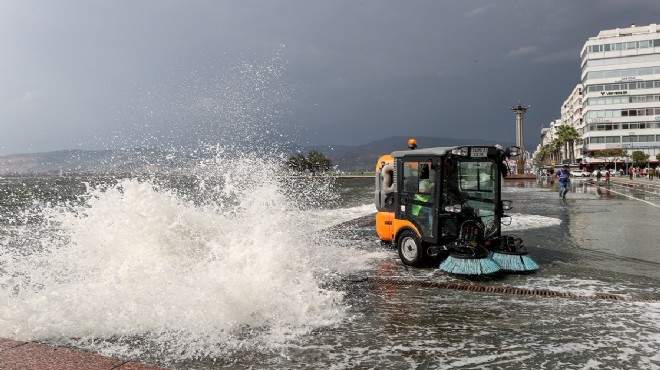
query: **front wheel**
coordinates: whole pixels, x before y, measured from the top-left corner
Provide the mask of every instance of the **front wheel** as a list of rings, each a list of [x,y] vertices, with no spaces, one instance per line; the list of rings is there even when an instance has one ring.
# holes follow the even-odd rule
[[[406,265],[416,267],[420,267],[424,265],[426,258],[425,252],[420,239],[416,233],[410,230],[405,230],[399,236],[397,245],[400,259]]]

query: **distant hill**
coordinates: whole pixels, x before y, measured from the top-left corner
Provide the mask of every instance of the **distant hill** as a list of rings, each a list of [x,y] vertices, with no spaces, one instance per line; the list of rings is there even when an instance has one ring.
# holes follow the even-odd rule
[[[200,157],[187,155],[185,151],[171,152],[148,148],[89,151],[83,150],[67,150],[43,153],[9,155],[0,157],[0,175],[15,175],[66,172],[119,173],[184,172],[191,168],[199,161]],[[293,153],[316,150],[329,157],[338,170],[349,172],[372,172],[378,157],[396,150],[406,150],[409,137],[398,136],[383,139],[357,146],[325,145],[299,147],[287,149]],[[496,143],[484,140],[468,139],[458,139],[446,137],[415,137],[420,148],[444,146],[471,145],[490,145],[499,144],[503,146],[513,145],[509,143]]]
[[[188,156],[174,155],[170,153],[153,149],[139,148],[135,149],[107,150],[68,150],[40,153],[8,155],[0,157],[0,175],[18,175],[66,172],[79,173],[151,173],[161,171],[170,171],[178,169],[190,168],[193,159]]]

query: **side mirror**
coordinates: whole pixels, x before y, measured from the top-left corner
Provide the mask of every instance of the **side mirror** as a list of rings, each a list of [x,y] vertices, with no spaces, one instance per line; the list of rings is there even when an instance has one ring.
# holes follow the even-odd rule
[[[502,209],[505,210],[511,210],[513,208],[512,203],[512,201],[508,200],[502,200]]]

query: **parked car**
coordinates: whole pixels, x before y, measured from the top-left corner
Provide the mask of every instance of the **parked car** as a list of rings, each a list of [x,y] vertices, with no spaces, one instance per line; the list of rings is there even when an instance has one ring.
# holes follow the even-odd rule
[[[591,173],[580,170],[574,170],[570,172],[571,177],[589,177]]]

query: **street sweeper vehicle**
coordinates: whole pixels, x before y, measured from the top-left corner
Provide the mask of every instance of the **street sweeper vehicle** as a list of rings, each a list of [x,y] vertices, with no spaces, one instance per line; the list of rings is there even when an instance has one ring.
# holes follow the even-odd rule
[[[417,149],[416,141],[412,139],[408,142],[409,150],[397,151],[379,158],[376,168],[375,179],[376,230],[381,243],[395,246],[402,262],[407,265],[417,267],[434,265],[449,273],[463,275],[488,275],[502,271],[515,272],[528,272],[537,270],[539,266],[530,258],[520,237],[501,235],[502,222],[512,221],[503,211],[511,209],[511,201],[501,200],[502,180],[508,173],[507,159],[518,155],[519,147],[503,148],[499,146],[464,146]]]

